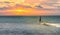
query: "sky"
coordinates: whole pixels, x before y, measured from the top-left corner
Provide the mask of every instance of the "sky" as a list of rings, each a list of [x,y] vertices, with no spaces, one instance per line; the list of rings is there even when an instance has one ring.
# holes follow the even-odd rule
[[[51,15],[60,15],[59,8],[60,10],[60,0],[0,0],[0,15],[3,16],[38,16]],[[49,9],[50,9],[50,10],[49,11]]]

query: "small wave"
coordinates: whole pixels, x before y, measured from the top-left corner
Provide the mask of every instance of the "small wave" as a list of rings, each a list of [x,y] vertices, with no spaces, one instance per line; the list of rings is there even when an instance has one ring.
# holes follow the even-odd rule
[[[60,24],[48,23],[41,23],[44,25],[49,26],[60,27]]]

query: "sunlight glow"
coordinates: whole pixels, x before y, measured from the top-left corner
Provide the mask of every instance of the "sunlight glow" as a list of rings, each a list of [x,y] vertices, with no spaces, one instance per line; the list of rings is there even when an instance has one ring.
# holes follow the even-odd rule
[[[15,12],[24,12],[24,10],[8,10],[6,11]]]

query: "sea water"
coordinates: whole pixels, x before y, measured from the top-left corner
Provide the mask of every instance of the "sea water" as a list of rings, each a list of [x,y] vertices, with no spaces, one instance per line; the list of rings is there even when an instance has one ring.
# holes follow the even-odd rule
[[[60,23],[60,16],[45,16],[41,17],[42,19],[42,21],[52,23]]]
[[[0,16],[0,35],[60,35],[59,32],[60,34],[60,28],[52,27],[42,25],[38,25],[40,24],[39,21],[40,17],[41,17],[41,21],[51,23],[55,23],[59,24],[60,22],[60,16],[30,16],[31,17],[25,16]]]
[[[27,16],[23,17],[25,16],[0,16],[0,23],[31,23],[29,22],[34,23],[39,22],[40,17],[41,17],[41,21],[52,23],[60,23],[60,16],[29,16],[31,17]]]

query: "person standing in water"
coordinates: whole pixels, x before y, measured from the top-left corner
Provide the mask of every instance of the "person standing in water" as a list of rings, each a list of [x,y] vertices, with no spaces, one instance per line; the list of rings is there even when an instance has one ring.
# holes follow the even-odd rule
[[[41,16],[40,16],[39,20],[39,24],[46,24],[46,22],[43,22]]]
[[[39,22],[41,25],[41,17],[40,15]]]

